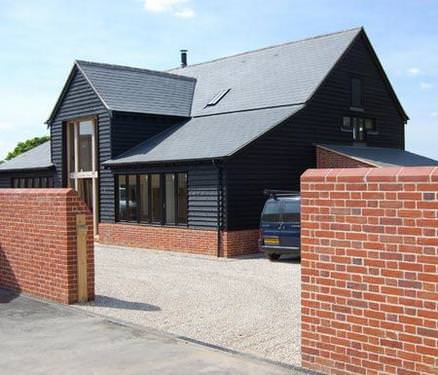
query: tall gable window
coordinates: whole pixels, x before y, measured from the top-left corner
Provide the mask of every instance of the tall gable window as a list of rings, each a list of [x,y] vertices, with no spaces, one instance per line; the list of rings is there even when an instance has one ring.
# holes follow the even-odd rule
[[[362,100],[362,83],[361,79],[357,78],[352,78],[351,83],[351,106],[355,108],[362,108],[363,105]]]
[[[98,212],[98,188],[99,187],[97,153],[98,148],[97,141],[97,120],[94,118],[85,118],[66,122],[65,127],[67,154],[67,183],[68,187],[74,188],[85,202],[93,213],[93,225],[94,233],[97,234]]]

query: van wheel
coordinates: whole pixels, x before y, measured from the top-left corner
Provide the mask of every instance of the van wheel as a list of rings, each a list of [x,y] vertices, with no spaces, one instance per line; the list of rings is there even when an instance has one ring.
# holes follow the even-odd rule
[[[278,254],[271,254],[267,256],[269,257],[268,258],[272,261],[278,260],[280,257],[280,255]]]

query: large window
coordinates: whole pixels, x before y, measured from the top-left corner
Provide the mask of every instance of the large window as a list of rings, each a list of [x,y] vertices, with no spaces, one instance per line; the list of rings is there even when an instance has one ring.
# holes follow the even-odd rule
[[[187,225],[187,204],[188,200],[187,177],[187,173],[168,173],[164,174],[120,175],[119,174],[117,185],[118,190],[117,215],[119,221],[159,224],[176,225]]]
[[[53,186],[53,177],[51,176],[42,176],[40,177],[22,177],[12,178],[11,185],[14,188],[52,188]]]

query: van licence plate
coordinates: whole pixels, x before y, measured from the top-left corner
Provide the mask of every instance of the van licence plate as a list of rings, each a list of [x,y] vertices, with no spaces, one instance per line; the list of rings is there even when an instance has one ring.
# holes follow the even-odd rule
[[[267,245],[279,245],[279,238],[277,237],[265,237],[264,240],[264,244]]]

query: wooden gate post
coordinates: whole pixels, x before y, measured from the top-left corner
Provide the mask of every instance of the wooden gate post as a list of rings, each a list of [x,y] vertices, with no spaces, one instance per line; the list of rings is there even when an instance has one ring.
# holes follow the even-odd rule
[[[87,237],[88,227],[86,224],[86,216],[83,214],[77,214],[76,217],[76,227],[77,249],[77,270],[78,292],[78,302],[88,302],[88,284],[87,279],[88,275],[87,268]]]

